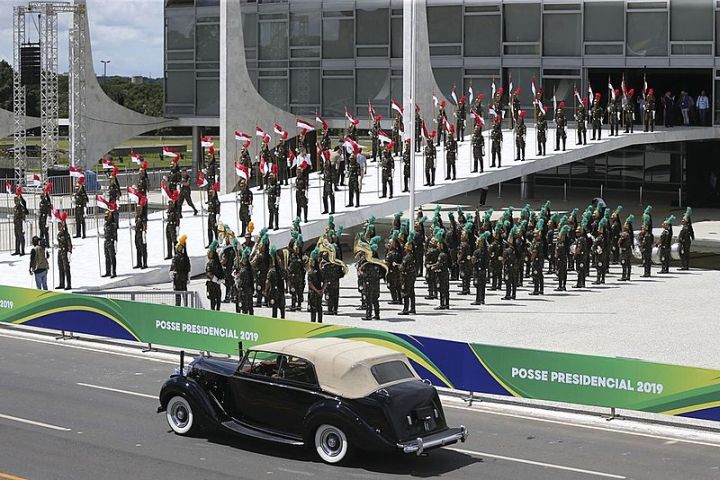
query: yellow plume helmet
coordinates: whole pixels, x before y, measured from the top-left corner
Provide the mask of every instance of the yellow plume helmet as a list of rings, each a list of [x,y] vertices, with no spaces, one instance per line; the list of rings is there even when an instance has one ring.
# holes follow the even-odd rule
[[[254,230],[254,224],[251,220],[248,225],[247,228],[247,232],[251,235]]]
[[[187,239],[187,235],[183,234],[178,240],[178,244],[183,246],[184,247],[186,243]]]

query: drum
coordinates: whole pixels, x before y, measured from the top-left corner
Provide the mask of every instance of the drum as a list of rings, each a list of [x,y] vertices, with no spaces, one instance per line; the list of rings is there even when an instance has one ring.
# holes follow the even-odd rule
[[[635,244],[632,248],[632,253],[635,258],[639,260],[642,260],[642,254],[639,246],[637,245],[639,244]]]
[[[651,259],[653,264],[661,264],[660,253],[660,247],[658,246],[654,246],[652,250]]]
[[[675,260],[679,260],[681,259],[680,252],[680,244],[678,243],[673,243],[671,246],[671,258]]]

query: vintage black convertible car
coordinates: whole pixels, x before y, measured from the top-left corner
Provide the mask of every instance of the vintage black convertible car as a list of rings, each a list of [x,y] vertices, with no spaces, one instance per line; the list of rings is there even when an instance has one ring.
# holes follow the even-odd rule
[[[180,435],[195,433],[200,427],[215,426],[240,435],[288,445],[313,447],[324,462],[338,463],[354,448],[373,451],[395,451],[420,454],[428,450],[466,440],[466,427],[448,428],[443,409],[436,390],[429,382],[420,379],[405,355],[387,348],[361,341],[331,338],[316,339],[296,339],[257,346],[244,354],[239,362],[229,359],[197,357],[185,368],[181,367],[161,388],[159,412],[164,411],[171,430]]]

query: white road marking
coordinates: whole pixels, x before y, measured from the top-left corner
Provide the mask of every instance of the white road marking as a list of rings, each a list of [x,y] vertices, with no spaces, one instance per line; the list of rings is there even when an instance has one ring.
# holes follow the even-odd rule
[[[71,431],[70,428],[63,427],[23,418],[12,416],[4,414],[0,414],[0,418],[26,424],[37,426],[53,430],[60,431]]]
[[[78,382],[77,385],[90,388],[124,394],[134,396],[146,398],[157,399],[158,397],[157,395],[153,395],[114,388],[97,385],[89,384]]]
[[[493,458],[517,463],[521,463],[536,466],[574,472],[589,475],[619,479],[626,479],[627,477],[619,475],[584,469],[535,461],[531,460],[505,456],[483,452],[462,449],[454,448],[446,448],[446,450],[450,450],[474,456]]]
[[[472,412],[516,418],[579,428],[595,430],[636,436],[650,438],[672,442],[692,444],[720,448],[720,444],[695,440],[671,437],[647,433],[630,431],[582,424],[563,421],[510,413],[493,411],[486,409],[466,407],[448,404],[443,404],[445,407]]]

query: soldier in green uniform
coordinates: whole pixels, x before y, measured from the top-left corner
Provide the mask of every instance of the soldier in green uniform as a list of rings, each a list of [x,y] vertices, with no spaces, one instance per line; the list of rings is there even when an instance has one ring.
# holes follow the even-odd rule
[[[249,223],[250,225],[253,205],[253,194],[246,180],[240,180],[240,190],[239,195],[240,199],[239,218],[241,222],[241,229],[240,236],[245,236]]]
[[[265,287],[265,295],[268,300],[268,304],[272,309],[272,318],[277,318],[279,312],[281,318],[285,318],[286,301],[285,296],[285,292],[287,277],[287,272],[284,265],[283,253],[274,246],[270,246],[271,267],[268,273]]]
[[[643,114],[644,132],[654,132],[655,120],[655,102],[654,89],[649,88],[645,97],[643,108]]]
[[[147,268],[147,259],[148,255],[147,250],[147,239],[146,235],[147,229],[147,220],[144,215],[144,208],[147,202],[147,197],[142,197],[136,207],[135,216],[135,232],[134,239],[136,254],[136,264],[132,267],[135,269],[143,269]]]
[[[587,111],[587,97],[583,97],[578,107],[575,115],[577,132],[577,138],[576,145],[587,145],[587,124],[586,124],[588,116]]]
[[[207,260],[205,269],[206,279],[206,293],[207,297],[210,301],[211,306],[211,310],[220,310],[221,302],[221,286],[223,275],[223,269],[219,260],[217,252],[218,244],[218,240],[213,240],[210,244],[207,251]]]
[[[348,189],[349,203],[346,207],[360,207],[360,182],[361,168],[357,160],[357,156],[353,154],[350,157],[348,168]]]
[[[490,231],[485,231],[478,236],[476,242],[475,249],[473,253],[471,262],[472,268],[473,285],[476,289],[476,297],[472,305],[481,305],[485,304],[485,298],[487,279],[487,273],[489,262],[489,248],[487,239],[490,237]]]
[[[568,235],[571,228],[566,224],[559,229],[558,238],[555,253],[556,251],[556,269],[558,280],[558,286],[554,291],[566,291],[568,259]]]
[[[542,156],[546,155],[547,127],[547,121],[545,116],[545,112],[544,108],[542,109],[538,109],[537,119],[536,122],[537,138],[538,154]]]
[[[439,252],[437,239],[432,235],[428,242],[424,261],[425,265],[425,277],[428,288],[428,295],[424,298],[431,300],[437,299],[437,276],[435,271],[429,267],[436,262],[440,252]]]
[[[641,226],[641,230],[638,236],[639,240],[639,246],[641,253],[642,261],[644,272],[642,276],[647,278],[651,276],[652,255],[652,251],[654,243],[654,236],[652,232],[648,227],[648,223],[643,222]]]
[[[456,180],[456,164],[458,152],[458,144],[455,138],[455,126],[450,124],[450,135],[446,143],[446,175],[445,180]]]
[[[623,224],[620,218],[620,215],[623,209],[622,205],[618,205],[611,215],[609,236],[610,246],[611,260],[613,264],[619,264],[619,246],[618,242],[623,228]]]
[[[165,229],[167,252],[166,260],[171,259],[177,242],[177,234],[180,220],[176,206],[178,196],[176,191],[175,191],[172,198],[168,201],[168,205],[165,213],[166,219]]]
[[[173,291],[186,291],[190,276],[191,266],[189,258],[186,249],[186,244],[187,236],[183,234],[178,240],[175,250],[170,269],[173,281]],[[176,295],[176,306],[180,306],[182,298],[180,295]]]
[[[455,281],[459,279],[459,271],[457,263],[457,252],[460,245],[460,234],[458,224],[455,219],[453,212],[449,212],[448,216],[450,227],[444,230],[444,236],[443,240],[445,249],[448,254],[447,262],[450,273],[450,280]]]
[[[509,128],[514,129],[516,124],[518,120],[518,115],[520,111],[520,102],[519,97],[521,92],[521,88],[517,87],[514,92],[510,92],[509,106],[510,116],[510,120],[511,124]]]
[[[501,128],[501,117],[496,115],[491,132],[491,154],[492,158],[491,167],[496,167],[500,168],[501,166],[502,147],[503,135]]]
[[[41,240],[44,240],[46,245],[50,245],[49,228],[47,224],[47,219],[52,213],[53,208],[52,201],[50,194],[52,187],[52,183],[46,183],[43,188],[43,192],[40,197],[40,201],[38,209],[38,222],[39,236]]]
[[[682,218],[682,227],[678,236],[678,240],[680,251],[681,268],[678,270],[688,270],[689,266],[691,243],[695,238],[691,220],[692,212],[691,207],[687,207],[686,211]]]
[[[422,128],[423,120],[420,114],[420,107],[416,103],[415,114],[415,126],[414,145],[414,149],[415,153],[420,153],[421,146],[422,132]]]
[[[345,274],[344,268],[340,264],[329,261],[329,257],[327,253],[322,256],[320,264],[321,270],[325,284],[325,295],[328,315],[337,315],[339,306],[340,280]],[[337,253],[337,247],[333,246]]]
[[[554,151],[560,151],[560,145],[562,142],[562,151],[565,151],[566,147],[567,133],[566,134],[567,120],[564,111],[565,105],[564,100],[558,103],[558,107],[555,113],[556,132],[555,139],[555,147]]]
[[[548,262],[548,268],[547,273],[552,274],[556,273],[556,253],[558,229],[558,214],[556,213],[551,215],[547,223],[547,227],[544,238],[545,242],[546,254]]]
[[[198,211],[193,202],[191,195],[191,179],[190,174],[187,168],[183,168],[180,183],[180,192],[178,202],[178,211],[182,210],[183,203],[186,202],[193,209],[194,215],[198,215]]]
[[[24,226],[28,211],[25,200],[22,196],[22,187],[18,185],[14,199],[13,217],[13,221],[15,244],[15,251],[12,255],[24,256],[25,252],[25,235]]]
[[[625,129],[625,133],[633,133],[634,129],[634,119],[635,115],[634,98],[634,89],[630,89],[624,97],[623,112],[623,122]]]
[[[220,213],[221,205],[218,195],[217,188],[219,188],[219,184],[214,184],[208,191],[208,198],[206,202],[208,214],[208,223],[207,228],[208,238],[208,242],[212,243],[213,239],[218,239],[218,233],[217,218]]]
[[[584,222],[576,229],[575,250],[573,256],[575,260],[575,269],[577,273],[577,282],[574,288],[585,288],[586,276],[586,260],[589,246],[588,248],[585,226],[586,228],[586,223]]]
[[[383,154],[381,168],[382,166],[382,194],[380,198],[384,198],[388,196],[388,189],[389,191],[389,198],[393,199],[393,176],[394,164],[393,153],[394,142],[391,142],[385,145],[385,150]]]
[[[447,116],[445,108],[446,106],[446,102],[444,99],[440,102],[440,106],[436,118],[437,127],[439,132],[437,136],[437,141],[436,146],[440,146],[441,136],[442,136],[445,143],[447,140],[447,133],[443,127],[443,126],[447,120]]]
[[[309,187],[309,165],[297,166],[297,171],[295,183],[296,195],[296,216],[298,219],[303,218],[306,224],[308,221],[308,199],[307,194]]]
[[[298,234],[293,241],[288,263],[288,274],[289,288],[291,296],[291,302],[290,311],[301,311],[304,297],[306,266],[308,263],[308,258],[304,256],[302,251],[303,247],[303,242],[302,235]]]
[[[59,283],[57,289],[71,290],[71,276],[70,257],[73,247],[71,237],[68,231],[66,222],[67,216],[67,212],[62,212],[60,215],[60,221],[58,225],[57,244],[58,242],[58,263]]]
[[[492,105],[495,112],[496,120],[498,119],[501,124],[504,116],[504,110],[505,108],[503,104],[503,99],[504,91],[503,87],[499,87],[496,92],[492,100]]]
[[[394,156],[401,155],[403,146],[401,137],[401,133],[404,129],[402,115],[397,111],[393,122],[392,135],[393,150],[392,152]]]
[[[502,276],[506,286],[506,293],[504,297],[501,298],[504,300],[516,299],[517,281],[517,268],[516,263],[517,259],[517,255],[514,247],[512,241],[516,236],[516,227],[513,227],[508,235],[508,241],[502,249],[502,253],[500,257],[502,264]]]
[[[322,323],[322,318],[323,314],[322,307],[322,299],[324,294],[325,286],[323,275],[320,268],[320,251],[316,247],[311,253],[310,257],[309,268],[307,276],[309,290],[308,299],[309,310],[311,314],[311,322],[315,322]]]
[[[245,141],[243,144],[241,149],[239,163],[244,167],[245,167],[248,173],[252,172],[252,161],[251,156],[248,149],[250,145],[250,141]],[[209,175],[208,177],[208,182],[210,182]],[[209,172],[209,166],[208,169]]]
[[[613,93],[614,93],[610,99],[609,97],[607,108],[608,122],[610,126],[610,131],[609,135],[610,137],[619,135],[620,122],[621,114],[621,109],[618,104],[620,96],[620,90],[616,89]]]
[[[323,209],[322,214],[334,214],[335,212],[334,178],[333,169],[330,158],[325,158],[323,165]]]
[[[592,140],[601,140],[603,119],[604,117],[604,110],[601,104],[601,94],[596,92],[590,113],[592,125]]]
[[[495,228],[492,241],[489,247],[491,286],[490,290],[501,290],[503,275],[503,250],[502,227],[498,222]]]
[[[411,163],[413,157],[413,153],[410,144],[410,139],[408,139],[404,142],[406,143],[402,158],[403,168],[403,192],[409,192],[410,171]]]
[[[465,95],[462,95],[459,100],[457,108],[455,112],[456,121],[455,126],[456,137],[456,141],[460,143],[464,140],[464,136],[466,120],[467,113],[466,108],[466,102],[467,100]]]
[[[544,224],[544,219],[539,219],[536,225],[533,233],[534,237],[530,247],[530,252],[531,275],[533,283],[533,291],[530,295],[544,295],[544,251],[545,251],[543,234]]]
[[[272,157],[271,157],[268,145],[270,138],[269,136],[265,136],[262,141],[259,154],[258,159],[264,159],[265,163],[270,165],[271,169],[272,161]],[[265,178],[267,173],[260,170],[260,160],[258,160],[258,180],[259,190],[263,190],[265,185]]]
[[[281,186],[278,182],[277,177],[278,168],[277,165],[273,165],[273,170],[269,173],[267,181],[267,188],[266,192],[268,205],[269,217],[268,227],[278,231],[279,228],[279,210],[281,191]]]
[[[632,248],[634,240],[633,237],[632,222],[635,216],[631,214],[627,217],[623,226],[623,230],[618,241],[620,260],[622,267],[622,274],[619,281],[629,281],[631,276],[631,270],[632,266],[631,262],[632,254]]]
[[[385,263],[387,267],[386,279],[386,283],[391,296],[390,304],[402,304],[402,281],[400,268],[403,254],[399,240],[399,230],[393,230],[390,238],[387,243],[386,248]]]
[[[597,233],[593,241],[592,249],[595,256],[596,266],[596,281],[592,284],[605,284],[605,279],[607,270],[607,266],[609,262],[609,253],[607,249],[606,232],[607,234],[607,222],[605,218],[603,218],[598,222]]]
[[[216,182],[217,172],[217,163],[215,155],[211,154],[209,159],[206,165],[205,174],[206,179],[208,183],[208,189]],[[249,161],[250,156],[247,152],[247,147],[249,144],[249,140],[243,143],[241,151],[241,163],[243,163],[243,159],[246,153]]]
[[[433,271],[435,275],[437,287],[440,299],[440,305],[434,309],[439,310],[446,310],[450,308],[449,303],[450,271],[450,254],[447,246],[444,240],[445,231],[441,228],[436,228],[434,234],[437,244],[438,253],[436,262],[428,266],[428,269]]]
[[[235,287],[235,280],[233,274],[233,270],[235,263],[237,241],[228,226],[226,224],[225,226],[224,245],[223,243],[219,257],[221,266],[223,270],[223,274],[221,277],[224,281],[226,291],[223,303],[235,302],[237,294]]]
[[[75,212],[75,234],[74,238],[86,237],[85,209],[88,202],[88,197],[84,185],[85,178],[81,176],[78,180],[73,198],[74,198]]]
[[[118,167],[113,165],[113,169],[110,173],[109,183],[108,188],[108,198],[109,202],[117,204],[121,196],[121,191],[118,179],[117,180]],[[117,230],[119,223],[119,209],[116,209],[113,213],[114,218],[114,222]]]
[[[526,126],[524,120],[526,115],[526,111],[520,111],[517,116],[515,128],[516,154],[516,161],[525,161],[526,136]]]
[[[238,293],[236,299],[236,313],[240,313],[254,315],[254,304],[253,299],[255,284],[254,272],[250,260],[251,249],[246,246],[242,250],[242,254],[238,256],[235,271],[236,289]]]
[[[481,124],[476,121],[476,125],[472,135],[472,139],[471,139],[473,151],[473,169],[470,173],[477,173],[479,168],[479,172],[484,172],[484,163],[483,159],[485,152],[485,142]]]
[[[417,256],[415,250],[416,244],[415,239],[416,235],[414,232],[410,232],[404,247],[404,255],[401,262],[400,269],[403,306],[403,310],[398,314],[403,315],[416,314],[415,303],[415,283],[418,273],[416,262]]]
[[[288,147],[286,141],[288,137],[288,132],[284,131],[279,142],[274,151],[275,163],[278,169],[276,175],[279,185],[288,185],[288,173],[289,168],[288,161]]]
[[[676,218],[674,215],[670,215],[662,224],[662,230],[658,244],[660,253],[661,269],[659,273],[669,273],[669,269],[671,258],[672,228],[672,224]]]
[[[104,235],[104,241],[105,273],[102,277],[116,278],[116,250],[115,243],[117,239],[117,226],[115,222],[114,211],[116,209],[109,209],[105,212]]]
[[[471,282],[473,275],[473,244],[470,236],[472,232],[473,226],[473,222],[466,222],[461,235],[461,239],[457,254],[456,262],[459,269],[459,276],[461,280],[461,290],[460,295],[470,295]]]
[[[271,258],[269,252],[269,238],[265,227],[259,234],[260,239],[256,247],[257,251],[253,253],[251,260],[252,269],[255,274],[256,286],[256,296],[255,307],[267,306],[267,297],[264,296],[264,291],[267,279],[267,275],[271,265]]]
[[[437,131],[433,130],[426,141],[425,152],[425,186],[435,186],[435,176],[436,168],[435,164],[436,158],[436,148],[433,141]]]
[[[372,158],[372,162],[376,162],[378,155],[381,155],[380,148],[380,143],[378,134],[381,129],[381,125],[382,115],[376,115],[374,119],[372,127],[369,132],[371,139],[372,144],[371,148]]]

